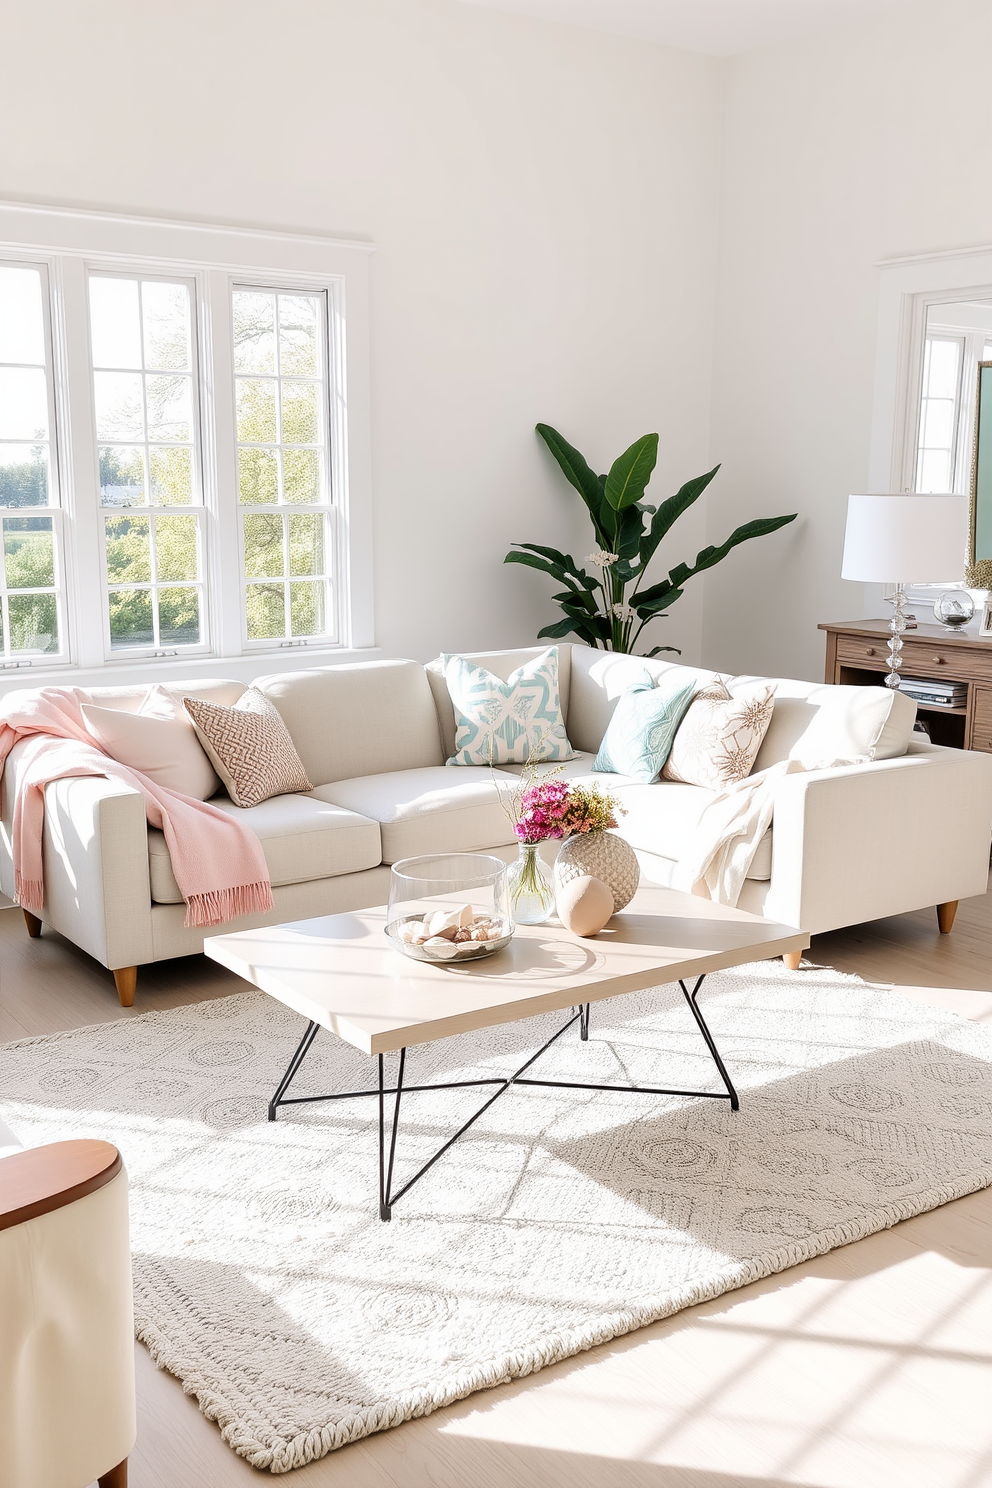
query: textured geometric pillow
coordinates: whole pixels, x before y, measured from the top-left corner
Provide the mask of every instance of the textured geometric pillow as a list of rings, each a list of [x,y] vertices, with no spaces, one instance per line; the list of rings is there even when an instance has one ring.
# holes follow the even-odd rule
[[[683,680],[676,669],[661,678],[657,687],[645,668],[643,679],[628,687],[620,697],[593,766],[594,771],[612,772],[649,784],[657,779],[669,755],[676,732],[696,690],[696,679]]]
[[[574,755],[566,735],[560,707],[558,680],[558,647],[553,647],[516,669],[505,683],[488,670],[457,655],[441,655],[442,663],[456,721],[455,754],[446,762],[450,765],[494,765],[567,760]]]
[[[749,774],[772,716],[775,683],[741,683],[732,691],[718,679],[699,691],[691,703],[676,734],[668,760],[663,771],[664,778],[718,790],[742,780]]]
[[[309,791],[313,789],[287,729],[277,709],[256,688],[248,688],[232,708],[192,698],[184,699],[184,705],[199,739],[235,805],[248,808],[279,794]]]

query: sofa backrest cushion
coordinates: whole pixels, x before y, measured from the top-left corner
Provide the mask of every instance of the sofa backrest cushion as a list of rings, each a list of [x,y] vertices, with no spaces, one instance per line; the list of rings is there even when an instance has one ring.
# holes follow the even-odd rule
[[[316,786],[368,775],[444,764],[438,732],[437,716],[424,667],[411,660],[369,662],[263,676],[253,683],[276,707],[285,722],[311,782]]]
[[[150,690],[157,685],[163,693],[175,700],[178,713],[182,714],[182,699],[188,697],[216,703],[223,706],[232,706],[246,689],[247,684],[229,679],[199,679],[194,681],[152,684],[148,682],[134,685],[85,689],[85,700],[101,707],[136,713],[140,710]]]
[[[569,739],[576,750],[594,754],[598,752],[618,699],[627,688],[636,684],[646,669],[655,681],[676,672],[687,681],[695,679],[698,685],[712,681],[717,674],[709,670],[680,666],[664,660],[601,651],[578,644],[572,644],[570,680],[567,708],[563,705]]]
[[[754,765],[755,772],[787,759],[797,760],[807,769],[826,768],[838,764],[902,757],[907,752],[916,716],[916,706],[905,694],[885,688],[810,683],[778,678],[773,718]]]
[[[446,761],[455,755],[456,720],[445,677],[443,657],[438,657],[425,668],[435,705],[443,756]],[[512,650],[475,653],[464,653],[464,659],[481,665],[505,683],[511,674],[522,665],[544,654],[548,649],[546,644]],[[567,725],[570,691],[570,663],[573,646],[568,643],[558,643],[558,691],[561,714]]]

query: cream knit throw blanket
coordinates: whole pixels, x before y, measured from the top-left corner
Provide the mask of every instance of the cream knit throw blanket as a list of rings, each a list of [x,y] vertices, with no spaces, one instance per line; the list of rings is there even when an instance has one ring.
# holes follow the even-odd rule
[[[143,794],[148,823],[163,831],[177,882],[187,907],[186,926],[211,926],[248,913],[263,912],[273,907],[271,887],[262,847],[250,828],[214,806],[162,787],[110,757],[86,730],[80,704],[88,699],[78,688],[53,688],[14,691],[0,702],[0,771],[13,745],[28,740],[17,770],[18,785],[13,807],[13,851],[16,898],[23,908],[40,915],[45,900],[42,851],[46,785],[54,780],[75,776],[103,776],[121,781]]]
[[[775,793],[783,776],[802,770],[798,761],[783,761],[727,787],[710,802],[701,816],[697,832],[688,852],[678,864],[673,886],[701,897],[731,906],[736,906],[758,847],[773,818]]]

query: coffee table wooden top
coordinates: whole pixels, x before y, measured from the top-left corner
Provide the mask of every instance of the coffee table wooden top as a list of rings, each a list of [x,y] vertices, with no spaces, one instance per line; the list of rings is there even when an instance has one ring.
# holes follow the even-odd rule
[[[490,956],[466,963],[427,963],[405,957],[386,942],[385,906],[207,938],[204,953],[297,1012],[329,1029],[360,1050],[372,1055],[727,968],[808,947],[810,937],[802,931],[671,889],[643,885],[628,908],[594,938],[580,939],[554,921],[538,926],[518,926],[508,947]]]

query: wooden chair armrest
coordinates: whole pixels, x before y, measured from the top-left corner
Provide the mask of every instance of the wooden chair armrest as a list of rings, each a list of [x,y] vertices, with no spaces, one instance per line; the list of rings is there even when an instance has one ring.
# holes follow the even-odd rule
[[[108,1184],[122,1170],[121,1155],[114,1146],[101,1140],[88,1139],[59,1142],[12,1154],[0,1160],[0,1231],[66,1206]]]

